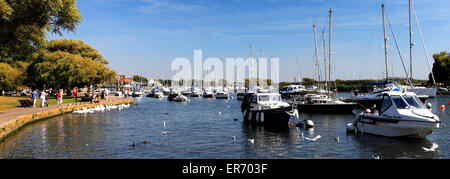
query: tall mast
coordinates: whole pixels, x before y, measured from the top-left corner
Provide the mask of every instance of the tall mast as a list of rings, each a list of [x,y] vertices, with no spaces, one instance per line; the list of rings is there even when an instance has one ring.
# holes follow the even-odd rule
[[[384,14],[385,14],[385,9],[384,4],[380,5],[382,6],[382,15],[383,27],[384,43],[385,58],[386,76],[386,80],[388,83],[389,79],[388,64],[387,48],[387,44],[386,29]]]
[[[297,71],[296,78],[295,82],[298,83],[300,82],[300,75],[299,62],[299,58],[300,57],[296,56],[296,65]]]
[[[327,79],[327,67],[326,52],[326,41],[325,30],[324,28],[322,32],[323,40],[323,47],[324,63],[324,67],[325,81],[325,85],[327,92],[328,90],[328,80],[330,79]]]
[[[412,82],[413,77],[412,68],[412,50],[413,46],[412,37],[413,33],[412,35],[412,28],[411,11],[411,0],[409,0],[408,4],[409,10],[409,35],[410,51],[410,68],[409,70],[411,82]]]
[[[313,24],[314,34],[315,50],[316,66],[316,70],[319,83],[320,83],[321,80],[320,75],[319,59],[318,54],[317,40],[316,29],[316,24]]]
[[[332,10],[330,7],[329,14],[329,40],[328,38],[329,42],[329,47],[328,56],[329,54],[328,63],[328,80],[330,80],[330,85],[331,83],[331,50],[332,52],[331,46],[332,30]],[[330,92],[328,92],[329,94],[330,96]]]

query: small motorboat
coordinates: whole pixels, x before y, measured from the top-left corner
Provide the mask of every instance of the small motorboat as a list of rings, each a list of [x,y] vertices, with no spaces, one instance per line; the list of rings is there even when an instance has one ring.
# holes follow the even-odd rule
[[[212,90],[209,88],[205,90],[204,89],[203,96],[205,98],[214,98],[214,94]]]
[[[190,101],[186,96],[182,95],[180,95],[176,96],[173,100],[173,101],[178,102],[190,102]]]
[[[160,91],[154,93],[154,98],[164,98],[164,93]]]
[[[241,106],[241,110],[245,122],[256,123],[261,123],[272,127],[277,126],[288,126],[289,121],[294,113],[296,113],[292,106],[287,103],[282,101],[280,94],[276,93],[253,93],[255,94],[248,93],[244,98]]]
[[[218,91],[215,95],[216,99],[229,99],[229,93],[225,91]]]
[[[438,128],[440,123],[439,117],[434,114],[422,104],[420,100],[414,92],[406,92],[406,90],[401,91],[390,91],[382,93],[382,104],[373,111],[369,110],[360,113],[356,121],[347,125],[347,130],[352,129],[358,132],[390,137],[395,137],[424,138]]]
[[[302,97],[300,102],[292,102],[297,108],[300,112],[307,113],[333,114],[351,114],[354,109],[358,106],[358,104],[350,102],[345,102],[341,100],[337,99],[330,98],[326,95],[314,94],[307,94],[303,98]]]

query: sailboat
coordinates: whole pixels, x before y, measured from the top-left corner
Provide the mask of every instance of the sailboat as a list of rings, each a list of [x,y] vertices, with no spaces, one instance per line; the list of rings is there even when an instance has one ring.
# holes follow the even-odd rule
[[[327,88],[327,92],[316,94],[308,94],[306,100],[298,102],[294,101],[294,106],[297,106],[298,111],[302,112],[311,113],[351,113],[357,106],[357,104],[352,102],[345,102],[338,99],[332,98],[330,96],[330,88]],[[329,15],[330,13],[329,32],[329,58],[328,56],[329,61],[328,66],[329,70],[328,71],[328,80],[331,80],[331,48],[332,16],[332,11],[330,8]],[[316,24],[313,25],[314,30],[315,46],[316,62],[318,63],[317,37],[316,36]],[[319,68],[317,63],[315,67]]]
[[[412,82],[413,78],[413,70],[412,66],[413,62],[413,57],[412,53],[413,47],[415,44],[412,40],[413,31],[412,30],[412,11],[414,14],[415,18],[418,29],[421,39],[423,48],[424,48],[425,53],[432,78],[434,87],[435,86],[437,86],[434,77],[434,75],[431,68],[430,62],[428,58],[428,53],[423,39],[421,30],[419,24],[418,19],[416,15],[412,0],[408,0],[409,16],[409,46],[410,52],[409,56],[410,58],[409,77]],[[415,92],[418,96],[422,96],[435,97],[437,92],[437,88],[432,87],[426,88],[428,87],[411,86],[401,86],[404,88],[408,91]]]

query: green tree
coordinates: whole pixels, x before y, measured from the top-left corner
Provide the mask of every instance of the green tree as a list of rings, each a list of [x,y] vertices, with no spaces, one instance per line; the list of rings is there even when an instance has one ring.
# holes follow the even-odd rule
[[[313,84],[317,82],[313,79],[309,78],[303,78],[303,80],[302,84],[306,86],[307,85]]]
[[[436,82],[437,83],[441,83],[450,84],[450,53],[446,51],[444,52],[440,52],[439,54],[435,54],[433,55],[434,61],[432,72],[433,72]],[[429,78],[429,83],[433,83],[431,74],[430,73]]]
[[[25,60],[34,52],[38,51],[45,43],[46,33],[49,32],[55,33],[61,35],[63,31],[69,31],[74,32],[77,25],[81,22],[82,18],[74,0],[0,0],[0,59],[11,57],[20,60]]]
[[[83,86],[98,85],[107,82],[113,82],[117,73],[98,61],[95,61],[91,59],[77,54],[73,54],[66,52],[59,51],[55,52],[42,51],[39,55],[29,66],[27,70],[28,78],[28,82],[31,87],[41,89],[51,88],[58,89],[69,89],[74,86],[82,87]]]
[[[137,75],[133,75],[133,81],[136,82],[141,82],[147,84],[148,83],[148,79],[144,77]]]
[[[109,62],[105,59],[103,57],[98,51],[89,45],[80,40],[66,39],[55,39],[46,43],[46,49],[51,52],[61,51],[63,52],[67,52],[73,54],[77,54],[83,57],[89,58],[95,61],[97,61],[104,64],[108,64]]]
[[[20,72],[13,68],[8,64],[4,63],[0,63],[0,90],[10,91],[13,90],[17,90],[18,87],[20,82]]]

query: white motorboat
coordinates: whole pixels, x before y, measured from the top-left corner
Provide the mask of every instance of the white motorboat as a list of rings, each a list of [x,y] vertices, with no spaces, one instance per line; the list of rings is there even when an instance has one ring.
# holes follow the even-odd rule
[[[229,99],[229,93],[227,91],[223,90],[218,90],[220,91],[217,91],[215,95],[216,99]]]
[[[182,95],[180,95],[176,96],[173,100],[173,101],[178,102],[189,102],[190,101],[186,96]]]
[[[241,110],[243,114],[244,121],[256,123],[258,122],[267,125],[274,126],[272,125],[279,126],[287,126],[289,121],[292,116],[291,114],[296,110],[292,108],[292,106],[287,103],[282,101],[280,94],[276,93],[248,93],[244,98],[241,106]]]
[[[423,138],[432,133],[437,128],[439,128],[440,121],[438,116],[434,115],[430,110],[425,107],[415,93],[410,92],[406,92],[406,89],[401,91],[390,91],[382,93],[382,105],[377,108],[373,111],[365,111],[369,113],[360,113],[357,120],[352,123],[348,124],[349,130],[354,129],[359,132],[391,137],[400,137]]]
[[[154,93],[154,98],[164,98],[164,93],[160,91],[158,91]]]

